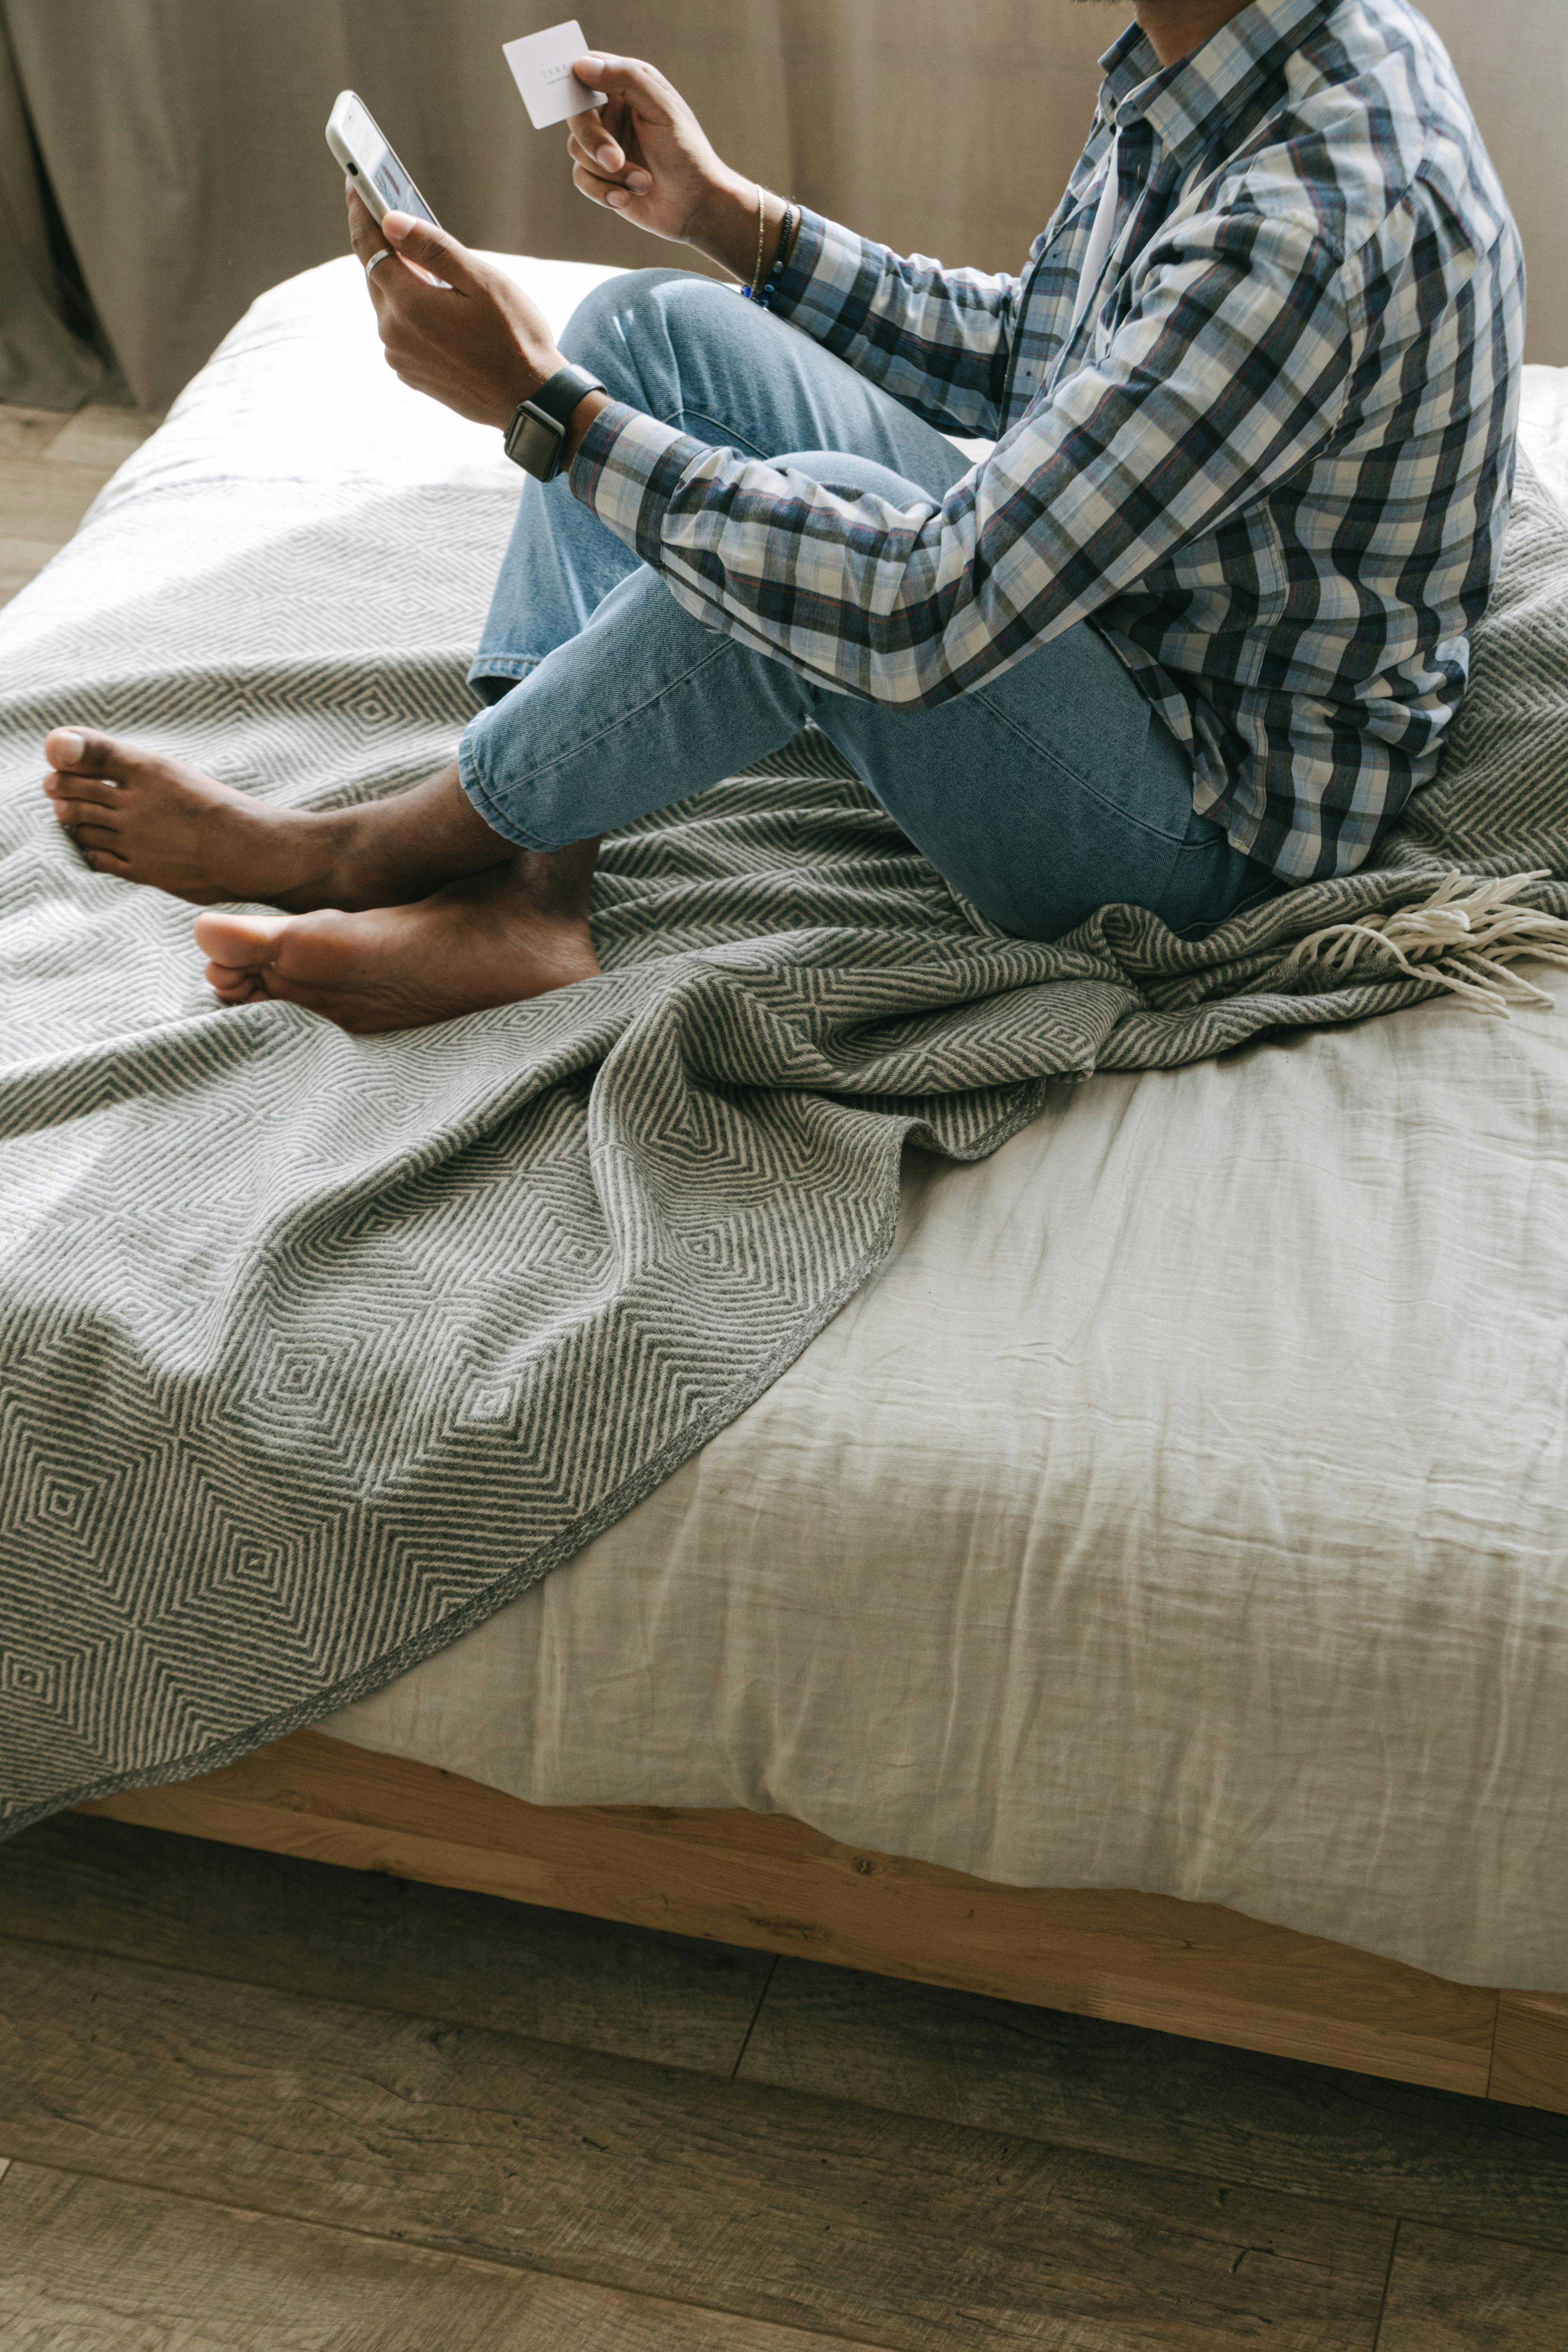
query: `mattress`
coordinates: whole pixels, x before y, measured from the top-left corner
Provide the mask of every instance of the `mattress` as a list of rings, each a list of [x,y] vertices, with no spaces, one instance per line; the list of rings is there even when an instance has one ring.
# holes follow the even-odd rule
[[[1213,1902],[1473,1981],[1568,1989],[1568,980],[1559,1006],[1493,1020],[1446,1000],[1342,1031],[1304,1032],[1194,1068],[1066,1086],[1035,1125],[976,1167],[909,1157],[895,1255],[762,1399],[608,1533],[485,1626],[322,1728],[367,1748],[434,1763],[540,1803],[734,1806],[790,1812],[838,1838],[1018,1884],[1134,1887]],[[234,476],[365,483],[510,479],[494,436],[402,390],[384,367],[355,264],[340,261],[264,296],[106,494],[110,503],[164,482],[222,495]],[[1537,460],[1568,493],[1568,374],[1528,370],[1527,437]],[[558,322],[601,270],[510,261]]]

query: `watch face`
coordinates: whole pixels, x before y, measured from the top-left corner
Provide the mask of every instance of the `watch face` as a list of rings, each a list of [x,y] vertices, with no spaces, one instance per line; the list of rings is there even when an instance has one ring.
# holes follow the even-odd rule
[[[508,457],[542,481],[554,478],[559,452],[565,436],[564,427],[527,401],[519,409],[504,444]]]

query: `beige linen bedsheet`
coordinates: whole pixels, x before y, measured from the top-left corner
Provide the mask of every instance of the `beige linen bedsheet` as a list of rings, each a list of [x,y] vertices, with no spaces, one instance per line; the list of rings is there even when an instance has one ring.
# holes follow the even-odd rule
[[[1095,1077],[977,1168],[910,1158],[897,1255],[751,1410],[610,1532],[479,1631],[323,1727],[368,1748],[430,1761],[542,1803],[645,1802],[784,1810],[838,1837],[1016,1883],[1135,1887],[1215,1902],[1470,1980],[1568,1988],[1568,978],[1558,1007],[1497,1021],[1441,1001],[1345,1031],[1302,1032],[1184,1072]],[[383,371],[352,265],[331,265],[266,296],[134,465],[138,476],[347,471],[390,482],[496,473],[495,440],[401,391]],[[1568,376],[1530,371],[1530,443],[1568,489]],[[601,271],[526,264],[557,316]]]

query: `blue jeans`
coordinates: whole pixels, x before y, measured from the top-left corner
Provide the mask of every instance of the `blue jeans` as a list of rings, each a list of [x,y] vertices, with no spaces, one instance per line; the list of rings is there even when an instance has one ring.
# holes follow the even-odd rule
[[[1279,885],[1192,808],[1191,762],[1118,659],[1089,625],[1075,625],[989,683],[931,709],[897,710],[836,692],[704,625],[560,480],[526,483],[470,679],[489,707],[467,730],[459,753],[462,786],[489,825],[521,846],[550,850],[612,830],[747,767],[815,720],[922,854],[992,920],[1021,938],[1053,940],[1109,901],[1144,905],[1177,931],[1201,932]],[[680,271],[647,270],[607,281],[577,309],[561,347],[626,402],[710,444],[777,457],[834,487],[874,489],[901,504],[919,494],[940,497],[967,468],[945,437],[801,333],[714,282]]]

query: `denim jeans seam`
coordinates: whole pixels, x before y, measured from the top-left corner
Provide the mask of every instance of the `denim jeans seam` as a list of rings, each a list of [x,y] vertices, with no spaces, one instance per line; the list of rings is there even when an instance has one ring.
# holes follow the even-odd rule
[[[475,674],[492,676],[510,675],[519,679],[542,663],[547,656],[507,655],[488,652],[482,648],[472,658],[467,674],[470,678]]]
[[[679,688],[699,675],[729,650],[728,639],[721,641],[710,653],[679,675],[663,680],[656,692],[647,696],[634,708],[622,713],[595,734],[581,740],[546,764],[531,768],[528,773],[535,778],[546,775],[554,768],[579,757]]]
[[[769,455],[745,436],[738,433],[727,421],[710,416],[706,412],[680,407],[659,421],[675,429],[687,429],[678,420],[689,418],[711,426],[724,436],[723,446],[741,447],[753,457],[765,461]]]
[[[1210,824],[1215,837],[1211,840],[1193,840],[1184,838],[1177,845],[1178,854],[1191,853],[1206,854],[1217,846],[1234,849],[1224,828],[1209,819],[1201,820]]]
[[[528,776],[531,782],[548,776],[553,769],[579,758],[673,690],[700,674],[728,650],[727,641],[723,641],[679,676],[663,680],[658,689],[632,709],[622,713],[595,734],[577,742],[548,762],[529,768]],[[535,848],[545,846],[538,840],[524,838],[523,845]],[[477,756],[469,751],[467,759],[478,773]],[[490,797],[488,785],[482,787],[488,801]]]
[[[1180,848],[1190,846],[1205,849],[1213,845],[1207,843],[1193,844],[1141,818],[1099,791],[1092,783],[1009,718],[982,688],[974,696],[995,720],[1029,748],[1033,754],[1048,761],[1102,809],[1124,824],[1146,834],[1151,839]]]
[[[460,784],[466,795],[492,830],[519,847],[548,853],[549,845],[525,832],[517,830],[509,812],[503,811],[482,776],[477,757],[465,739],[459,745],[458,761]]]

